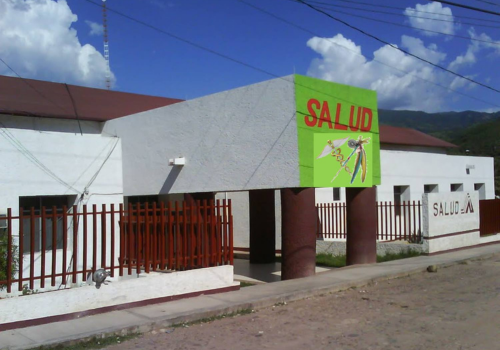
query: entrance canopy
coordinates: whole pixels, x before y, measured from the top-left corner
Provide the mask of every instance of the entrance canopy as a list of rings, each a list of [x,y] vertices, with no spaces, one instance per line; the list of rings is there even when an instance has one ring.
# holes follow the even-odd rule
[[[302,187],[343,187],[348,186],[367,187],[380,183],[378,119],[375,92],[297,75],[293,75],[227,91],[108,121],[103,128],[103,133],[120,137],[122,141],[123,161],[124,195],[129,196],[134,195],[232,191]],[[170,159],[179,159],[172,165]]]

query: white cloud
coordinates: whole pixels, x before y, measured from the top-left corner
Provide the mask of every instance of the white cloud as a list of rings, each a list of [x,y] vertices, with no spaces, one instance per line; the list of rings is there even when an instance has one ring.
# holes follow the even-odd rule
[[[453,77],[431,66],[389,46],[385,45],[373,52],[374,60],[384,63],[383,65],[368,59],[361,53],[361,47],[339,33],[332,38],[325,38],[313,37],[307,42],[307,46],[322,56],[313,60],[308,71],[308,75],[331,81],[376,90],[380,108],[422,110],[430,112],[443,110],[448,107],[446,103],[447,90],[423,80],[428,80],[441,85],[448,86],[453,82]],[[403,35],[401,45],[409,52],[436,63],[441,63],[447,55],[439,51],[436,45],[430,45],[426,47],[420,39]],[[395,67],[400,70],[396,70],[389,67]]]
[[[86,86],[105,87],[104,79],[106,68],[105,58],[92,45],[80,43],[76,31],[71,27],[72,23],[77,21],[77,16],[73,14],[66,1],[40,0],[0,0],[0,56],[16,70],[23,77],[43,80],[63,82]],[[13,75],[7,68],[0,63],[0,74],[7,75]],[[111,78],[114,82],[114,74]]]
[[[500,54],[500,41],[495,41],[490,37],[484,33],[476,34],[474,28],[470,28],[468,32],[472,40],[473,39],[477,39],[485,41],[489,41],[493,43],[489,43],[480,41],[471,41],[468,46],[466,52],[458,56],[449,64],[448,68],[451,70],[457,71],[465,67],[474,65],[477,61],[477,55],[481,50],[486,49],[493,49],[496,54]]]
[[[451,8],[447,7],[443,7],[441,3],[437,2],[431,2],[424,5],[420,4],[416,4],[415,8],[407,7],[404,12],[407,17],[409,22],[412,27],[450,34],[454,34],[455,30],[455,26],[454,19]],[[424,35],[430,36],[439,35],[436,33],[422,31],[420,32]]]
[[[89,20],[86,20],[85,22],[90,28],[90,33],[88,34],[92,35],[99,36],[103,34],[103,25]]]

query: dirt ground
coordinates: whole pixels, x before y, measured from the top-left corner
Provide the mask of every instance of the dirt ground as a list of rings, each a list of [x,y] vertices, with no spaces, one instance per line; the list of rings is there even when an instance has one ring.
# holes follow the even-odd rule
[[[500,258],[486,260],[464,263],[447,268],[439,269],[437,273],[425,273],[378,283],[374,285],[326,295],[259,310],[253,313],[180,328],[172,328],[147,334],[133,340],[112,346],[106,349],[242,349],[400,349],[479,349],[483,350],[500,349]]]

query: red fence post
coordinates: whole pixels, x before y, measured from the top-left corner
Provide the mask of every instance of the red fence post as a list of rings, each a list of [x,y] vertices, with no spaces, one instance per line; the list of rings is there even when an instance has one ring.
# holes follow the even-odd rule
[[[72,283],[77,283],[77,273],[78,251],[78,219],[77,206],[73,204],[72,210],[72,214],[73,236],[73,243],[72,262],[73,266],[72,277]]]
[[[57,210],[56,206],[53,206],[52,209],[52,254],[51,275],[51,286],[55,286],[56,264],[57,242]]]
[[[153,201],[152,208],[152,250],[151,255],[152,265],[153,271],[156,271],[158,267],[158,240],[157,219],[157,203]]]
[[[167,246],[166,233],[165,227],[166,223],[165,216],[166,218],[165,207],[164,202],[160,202],[160,223],[161,227],[160,234],[160,269],[163,270],[166,268],[166,252],[168,248]]]
[[[220,210],[221,210],[220,200],[218,198],[216,201],[216,206],[217,210],[216,214],[217,226],[216,225],[217,243],[219,252],[218,259],[218,263],[223,266],[223,258],[224,254],[223,243],[222,235],[221,220],[221,214]]]
[[[62,285],[66,285],[67,264],[67,251],[68,237],[69,231],[68,233],[67,212],[67,208],[64,204],[63,209],[63,244],[62,271]]]
[[[30,288],[32,291],[35,287],[34,286],[34,280],[35,272],[34,268],[35,262],[34,264],[35,246],[35,211],[34,207],[32,207],[30,213]]]
[[[7,277],[7,293],[11,293],[11,291],[12,285],[11,287],[12,279],[12,264],[13,260],[12,251],[12,215],[11,208],[8,208],[7,211]]]
[[[92,270],[93,274],[96,271],[97,267],[97,205],[93,203],[92,208],[92,215],[93,221],[92,219],[93,225],[93,234],[92,238],[93,242],[92,246],[93,254],[92,266]]]
[[[182,234],[181,233],[182,240],[182,247],[183,257],[182,262],[184,271],[187,267],[188,249],[188,243],[187,245],[188,240],[187,227],[187,217],[188,217],[186,209],[186,201],[182,201]]]
[[[140,275],[141,269],[141,261],[144,257],[144,235],[142,234],[141,223],[141,207],[140,203],[136,203],[136,231],[135,238],[136,260],[136,273]]]
[[[45,287],[45,273],[46,251],[46,211],[45,207],[42,207],[42,216],[41,220],[42,220],[41,224],[42,228],[42,232],[41,253],[41,276],[40,287],[43,288]]]
[[[229,233],[228,231],[229,237],[229,259],[230,265],[234,265],[233,244],[233,221],[232,212],[231,199],[228,199],[228,207],[229,227]]]
[[[144,217],[145,227],[145,239],[144,258],[145,272],[148,273],[150,272],[150,261],[151,253],[150,255],[151,247],[150,231],[149,214],[149,205],[146,201],[145,206],[145,213]]]
[[[111,277],[114,277],[115,259],[115,222],[114,217],[115,213],[114,204],[111,204],[110,213],[110,221],[111,235],[111,239],[110,246],[111,244],[110,255],[110,261]]]
[[[168,218],[168,228],[167,232],[168,242],[168,269],[174,270],[174,230],[173,221],[174,219],[172,213],[172,207],[171,202],[168,202],[167,212]]]
[[[127,256],[128,268],[128,275],[131,275],[133,266],[132,264],[133,252],[133,221],[132,223],[133,217],[133,207],[131,203],[128,203],[128,231],[127,229],[128,241],[127,252],[128,252]]]
[[[196,266],[195,258],[196,250],[196,246],[197,242],[195,232],[195,222],[196,218],[195,213],[196,215],[197,208],[194,201],[190,201],[189,203],[190,213],[190,263],[189,267],[192,268]]]
[[[24,210],[21,206],[19,209],[19,231],[18,258],[18,291],[22,291],[23,289],[23,267],[24,269],[23,263],[24,241]]]
[[[106,244],[107,239],[106,214],[106,205],[104,204],[102,205],[101,220],[101,268],[106,269]]]
[[[178,201],[175,201],[175,254],[175,268],[178,272],[181,268],[181,254],[182,250],[180,232],[180,223],[179,208]]]
[[[119,205],[119,225],[120,235],[119,233],[120,241],[120,254],[118,262],[119,264],[119,276],[123,276],[123,271],[125,255],[126,255],[125,250],[126,238],[125,234],[124,217],[124,210],[123,205],[121,202]]]
[[[83,205],[82,217],[83,221],[83,230],[82,234],[83,238],[83,253],[82,258],[83,262],[82,275],[82,280],[84,281],[86,280],[87,270],[88,246],[87,233],[88,229],[87,214],[87,204]]]

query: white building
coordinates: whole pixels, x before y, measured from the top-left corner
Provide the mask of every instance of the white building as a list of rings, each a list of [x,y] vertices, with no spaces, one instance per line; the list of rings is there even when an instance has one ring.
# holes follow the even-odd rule
[[[129,200],[160,200],[183,199],[183,194],[190,192],[215,192],[218,198],[233,198],[235,238],[235,247],[248,247],[248,189],[269,189],[298,186],[296,132],[294,127],[295,103],[291,79],[277,79],[181,103],[177,100],[94,89],[30,80],[28,84],[18,78],[0,77],[0,147],[3,157],[0,167],[0,213],[4,215],[7,208],[12,208],[12,215],[19,215],[18,207],[62,206],[116,204]],[[494,198],[493,158],[455,156],[447,155],[445,150],[453,145],[414,130],[384,126],[380,129],[382,182],[377,191],[378,201],[420,200],[423,192],[479,191],[481,199]],[[345,197],[344,189],[316,189],[316,203],[343,201]],[[168,159],[185,156],[186,167],[171,167]],[[277,212],[277,233],[279,238],[280,226],[279,209]],[[276,239],[278,249],[281,240]]]

